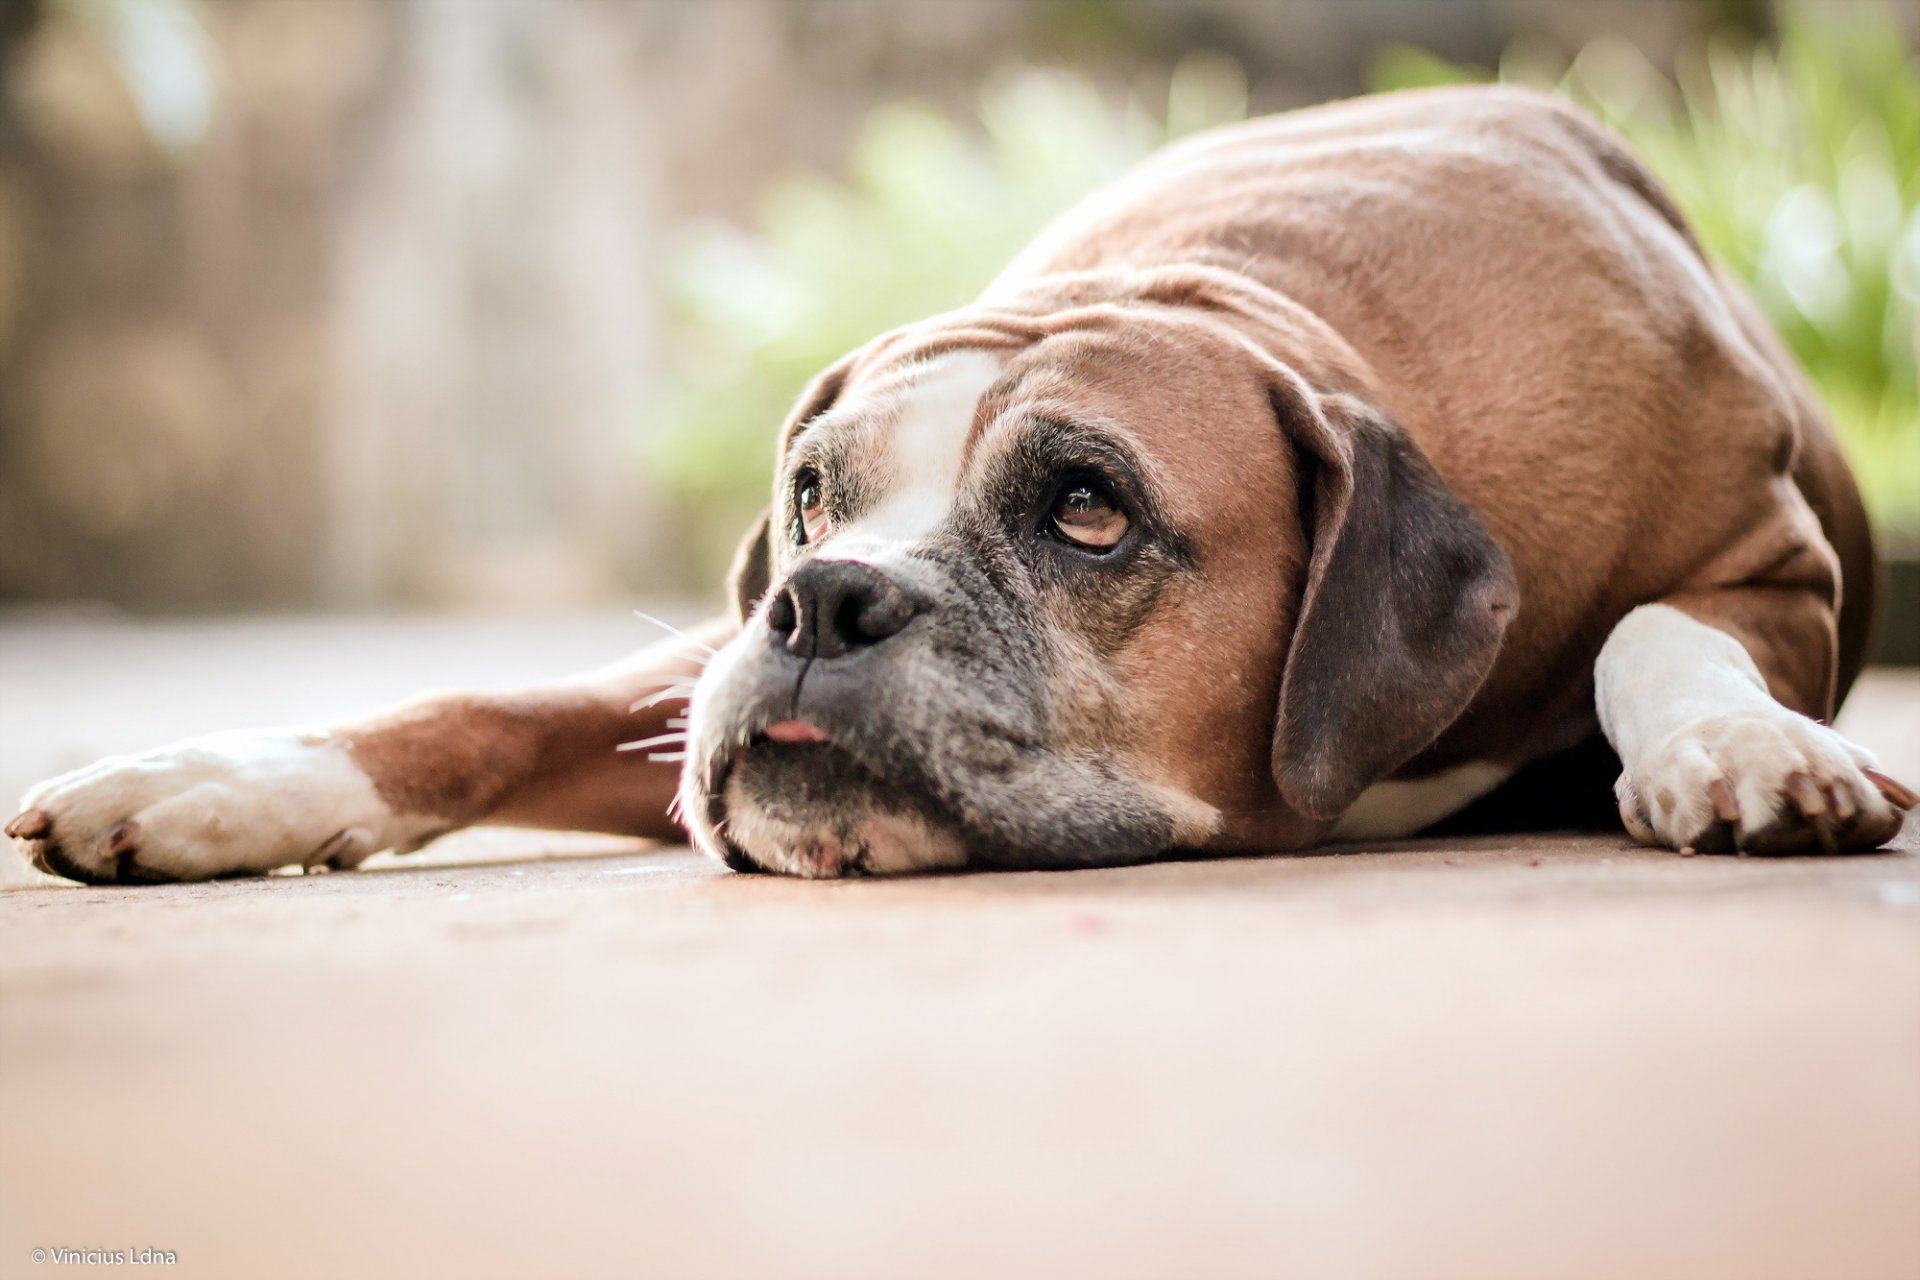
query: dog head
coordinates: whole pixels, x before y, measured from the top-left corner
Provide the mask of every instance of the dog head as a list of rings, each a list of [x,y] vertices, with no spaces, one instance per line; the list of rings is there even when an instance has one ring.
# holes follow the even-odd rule
[[[812,876],[962,867],[1055,867],[1140,861],[1185,848],[1286,849],[1317,842],[1362,789],[1424,748],[1463,708],[1489,672],[1517,594],[1506,558],[1397,425],[1347,388],[1363,381],[1356,358],[1314,319],[1223,274],[1194,271],[1078,277],[887,335],[829,370],[808,389],[781,436],[773,506],[743,548],[733,576],[743,629],[708,665],[693,694],[680,804],[697,843],[737,867]]]

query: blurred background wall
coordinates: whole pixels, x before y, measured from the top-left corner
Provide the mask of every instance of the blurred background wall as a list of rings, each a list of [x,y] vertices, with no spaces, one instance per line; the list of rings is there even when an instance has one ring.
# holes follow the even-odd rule
[[[1736,269],[1747,274],[1836,405],[1882,521],[1897,542],[1920,530],[1913,300],[1920,295],[1920,93],[1914,9],[1867,3],[1790,10],[1759,0],[180,0],[5,0],[0,6],[0,603],[96,601],[140,611],[590,607],[642,593],[705,591],[767,485],[772,433],[785,403],[812,370],[885,326],[963,302],[1044,218],[1172,133],[1386,85],[1497,76],[1558,85],[1628,129]]]

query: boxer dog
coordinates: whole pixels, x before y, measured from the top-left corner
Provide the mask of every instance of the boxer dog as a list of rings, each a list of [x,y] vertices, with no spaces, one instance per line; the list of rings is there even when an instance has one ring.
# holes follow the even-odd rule
[[[1198,853],[1269,853],[1420,832],[1543,762],[1562,758],[1639,841],[1687,852],[1867,849],[1893,837],[1916,797],[1825,723],[1863,663],[1876,567],[1860,501],[1820,407],[1749,298],[1710,262],[1669,197],[1618,140],[1559,100],[1513,89],[1471,87],[1364,99],[1224,128],[1173,145],[1048,228],[971,306],[881,336],[819,375],[782,428],[771,504],[736,560],[733,616],[604,673],[509,695],[450,693],[328,730],[223,734],[99,763],[36,787],[7,829],[40,868],[90,883],[152,882],[356,863],[476,822],[682,837],[735,867],[813,877],[962,868],[1068,868]]]

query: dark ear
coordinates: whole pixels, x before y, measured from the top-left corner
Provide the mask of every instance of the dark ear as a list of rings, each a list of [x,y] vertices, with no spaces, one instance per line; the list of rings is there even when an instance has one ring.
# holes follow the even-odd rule
[[[762,511],[755,519],[736,550],[727,574],[726,585],[735,613],[735,621],[742,624],[769,590],[771,583],[770,511]]]
[[[1295,441],[1302,515],[1310,548],[1306,583],[1284,670],[1273,744],[1273,770],[1282,797],[1295,809],[1314,818],[1335,819],[1370,785],[1424,749],[1462,712],[1490,672],[1519,598],[1511,563],[1470,508],[1452,493],[1402,428],[1359,400],[1346,396],[1317,397],[1296,384],[1273,392],[1274,408]]]
[[[755,520],[735,552],[727,577],[727,588],[734,605],[736,622],[743,623],[771,587],[771,549],[769,541],[771,511],[763,511]]]

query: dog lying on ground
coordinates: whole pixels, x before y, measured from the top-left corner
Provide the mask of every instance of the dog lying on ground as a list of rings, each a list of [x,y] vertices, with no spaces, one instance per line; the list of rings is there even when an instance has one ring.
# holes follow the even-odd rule
[[[1363,99],[1216,130],[1172,146],[1050,227],[971,306],[878,337],[816,378],[781,431],[773,503],[737,557],[734,616],[587,678],[518,693],[441,695],[329,731],[224,734],[99,763],[36,787],[7,829],[40,868],[87,882],[146,882],[356,863],[476,822],[691,838],[734,868],[819,876],[970,867],[1053,868],[1138,862],[1177,853],[1264,853],[1419,832],[1545,762],[1597,795],[1611,783],[1620,819],[1638,841],[1688,851],[1782,852],[1873,847],[1893,837],[1916,797],[1826,724],[1864,660],[1876,564],[1860,501],[1821,409],[1751,301],[1711,265],[1667,194],[1614,137],[1556,99],[1478,87]]]

